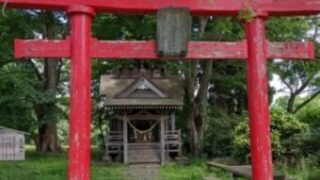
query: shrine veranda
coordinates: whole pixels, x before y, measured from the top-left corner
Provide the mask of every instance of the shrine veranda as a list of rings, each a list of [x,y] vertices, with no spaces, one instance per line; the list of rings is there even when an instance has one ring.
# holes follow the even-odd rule
[[[286,59],[314,59],[314,44],[294,42],[292,43],[268,42],[265,33],[265,22],[269,16],[278,16],[315,15],[320,12],[320,0],[174,0],[75,0],[57,0],[53,1],[33,0],[0,0],[0,4],[4,4],[6,8],[42,9],[51,10],[63,10],[67,12],[71,21],[70,37],[65,40],[17,40],[15,46],[15,54],[17,58],[28,57],[66,57],[71,58],[71,73],[70,130],[70,142],[68,176],[70,180],[90,180],[90,123],[91,116],[90,112],[91,58],[118,59],[144,59],[148,60],[157,59],[165,59],[157,53],[157,42],[153,41],[99,41],[91,37],[91,24],[96,12],[108,12],[118,14],[134,15],[155,14],[165,8],[183,8],[188,10],[192,16],[238,16],[243,13],[249,15],[250,19],[244,19],[246,34],[246,39],[240,42],[188,42],[187,51],[182,53],[183,57],[176,57],[176,59],[186,59],[190,60],[203,59],[211,60],[222,59],[246,59],[247,67],[247,83],[251,149],[251,157],[253,180],[272,180],[272,164],[268,99],[266,64],[267,59],[279,58]]]

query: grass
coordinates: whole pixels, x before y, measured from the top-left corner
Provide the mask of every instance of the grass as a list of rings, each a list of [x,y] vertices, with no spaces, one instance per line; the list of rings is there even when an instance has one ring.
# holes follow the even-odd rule
[[[203,177],[211,176],[218,177],[223,180],[230,180],[231,176],[227,173],[218,169],[211,168],[209,172],[206,164],[206,160],[196,158],[191,160],[191,164],[187,166],[175,164],[168,164],[162,167],[160,171],[161,176],[161,180],[199,180],[203,179]]]
[[[296,167],[289,167],[284,164],[279,165],[276,165],[276,168],[281,172],[291,179],[298,180],[320,180],[320,167],[310,163],[310,160],[302,158]]]
[[[66,153],[56,154],[39,153],[35,152],[34,148],[28,148],[25,161],[14,162],[14,161],[0,162],[0,180],[60,180],[67,179],[67,157]],[[223,180],[228,180],[232,177],[226,172],[212,167],[208,172],[205,160],[196,158],[191,160],[191,164],[187,166],[172,164],[168,164],[160,168],[160,180],[200,180],[204,177],[209,176],[213,176],[218,177]],[[94,147],[92,155],[91,178],[93,180],[123,180],[128,168],[127,166],[120,164],[107,165],[101,161],[101,153]],[[320,179],[320,169],[318,168],[301,167],[296,169],[284,168],[286,169],[279,168],[286,174],[298,180],[316,180]]]
[[[33,150],[35,149],[28,149],[26,153],[26,161],[10,162],[0,162],[0,180],[58,180],[67,179],[67,157],[66,153],[56,154],[38,153]],[[92,180],[119,180],[123,179],[123,174],[127,168],[126,166],[116,164],[111,166],[106,166],[103,162],[99,161],[99,152],[93,149],[91,172],[92,176]]]
[[[34,148],[28,147],[26,153],[26,160],[14,162],[14,161],[0,162],[0,180],[62,180],[67,178],[67,157],[66,153],[56,154],[41,153],[35,152]],[[218,171],[213,171],[209,173],[206,169],[205,161],[198,159],[193,160],[191,165],[186,166],[171,164],[161,167],[160,172],[160,180],[200,180],[206,176],[213,175],[221,177],[229,177]],[[101,153],[94,148],[92,152],[91,179],[94,180],[122,180],[128,168],[127,166],[120,164],[107,165],[101,161]]]

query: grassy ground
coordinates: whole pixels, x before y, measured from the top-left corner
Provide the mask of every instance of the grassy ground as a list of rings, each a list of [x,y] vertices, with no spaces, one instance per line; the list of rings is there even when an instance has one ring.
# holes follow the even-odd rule
[[[202,180],[204,176],[205,177],[210,176],[218,177],[222,180],[230,180],[231,176],[227,173],[218,169],[215,169],[211,168],[210,173],[207,169],[206,162],[200,159],[193,159],[191,165],[186,166],[174,164],[168,164],[162,167],[160,171],[161,177],[162,180]]]
[[[0,162],[0,180],[62,180],[67,178],[67,158],[66,153],[58,154],[49,154],[37,153],[32,149],[28,149],[27,152],[25,161],[15,162]],[[230,175],[227,173],[218,169],[213,169],[209,172],[204,161],[200,159],[193,159],[191,165],[187,166],[172,164],[168,164],[160,168],[160,180],[200,180],[204,177],[209,176],[215,176],[220,178],[223,180],[227,180],[231,179]],[[97,151],[93,149],[92,159],[91,174],[92,180],[122,180],[128,169],[128,167],[120,164],[107,165],[101,161],[101,154]],[[316,180],[320,179],[320,170],[317,168],[312,170],[307,167],[303,168],[295,169],[287,169],[284,173],[298,180]],[[315,172],[315,173],[311,179],[310,172]]]
[[[67,157],[66,153],[58,154],[53,154],[37,153],[32,149],[28,148],[26,155],[26,160],[18,162],[0,162],[0,180],[61,180],[66,179],[67,175]],[[205,162],[200,160],[193,160],[192,164],[188,166],[169,164],[163,167],[161,167],[160,172],[161,180],[201,180],[205,176],[211,175],[215,175],[229,179],[227,175],[223,174],[223,172],[214,171],[209,173],[206,169]],[[129,167],[119,164],[107,165],[101,161],[101,154],[95,150],[93,150],[91,172],[92,180],[122,180],[124,175],[128,168]]]
[[[61,180],[66,179],[67,175],[67,157],[66,153],[60,154],[51,154],[37,153],[33,150],[28,150],[26,156],[26,160],[19,162],[0,162],[0,180]],[[108,167],[104,164],[98,160],[99,153],[95,152],[94,151],[91,171],[93,180],[118,180],[122,179],[122,175],[125,171],[127,167],[122,165],[115,165]]]

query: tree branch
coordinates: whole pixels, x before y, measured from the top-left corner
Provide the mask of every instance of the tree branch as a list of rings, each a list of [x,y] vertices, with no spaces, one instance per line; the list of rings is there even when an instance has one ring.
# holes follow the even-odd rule
[[[281,81],[284,85],[285,83],[285,87],[286,85],[289,90],[291,95],[292,94],[294,93],[292,87],[288,84],[290,83],[287,83],[284,79],[280,78]]]
[[[306,100],[304,102],[297,106],[293,112],[295,114],[296,113],[302,108],[309,103],[314,99],[320,94],[320,90],[318,91],[312,95]]]
[[[59,83],[61,78],[61,73],[63,64],[63,60],[61,60],[63,59],[59,60],[59,63],[56,70],[57,72],[57,77],[56,77],[58,84],[57,82],[57,87]]]
[[[310,81],[312,80],[314,76],[312,76],[308,78],[302,85],[303,86],[299,86],[301,87],[297,89],[294,93],[294,95],[298,95],[299,94],[308,86]]]
[[[44,81],[44,79],[43,75],[40,71],[35,63],[32,59],[31,59],[27,61],[31,66],[35,74],[38,79],[38,80],[43,81]]]

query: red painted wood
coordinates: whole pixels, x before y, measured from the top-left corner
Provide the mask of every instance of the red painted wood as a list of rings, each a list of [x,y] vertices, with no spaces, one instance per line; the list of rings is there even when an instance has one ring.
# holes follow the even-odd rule
[[[282,59],[291,59],[289,60],[296,59],[315,59],[315,47],[314,43],[310,42],[305,43],[295,42],[281,43],[283,42],[268,42],[267,45],[268,51],[268,55],[266,56],[270,59],[277,59],[275,58]]]
[[[90,13],[90,9],[78,6],[70,8],[69,14],[71,18],[71,34],[70,38],[71,68],[71,75],[70,112],[70,118],[69,122],[70,126],[69,133],[69,153],[68,176],[69,180],[90,180],[90,140],[91,118],[91,66],[90,53],[91,31],[91,20],[93,13],[92,8]]]
[[[272,180],[273,178],[272,156],[271,151],[271,141],[270,128],[269,111],[268,88],[267,70],[266,63],[267,56],[266,52],[267,45],[265,37],[265,29],[264,18],[258,17],[251,22],[246,24],[246,34],[248,42],[248,55],[249,55],[247,63],[247,86],[248,102],[249,116],[250,134],[251,154],[252,172],[254,180]]]
[[[156,51],[156,43],[153,41],[111,41],[99,42],[94,40],[92,52],[92,56],[98,58],[105,58],[107,57],[111,59],[162,59],[157,56]],[[189,42],[189,52],[185,59],[238,59],[242,59],[246,58],[246,43],[244,42],[233,43],[211,42]]]
[[[320,7],[320,1],[318,0],[273,0],[273,4],[267,3],[262,3],[256,7],[262,7],[261,10],[266,12],[270,15],[275,16],[284,16],[288,15],[292,16],[301,15],[314,15],[319,13]]]
[[[95,58],[114,59],[160,59],[156,54],[156,45],[155,41],[98,41],[95,39],[91,39],[91,56]],[[227,43],[217,42],[189,42],[189,48],[190,50],[187,59],[243,59],[247,58],[246,46],[246,42],[244,41],[242,42]],[[15,41],[15,58],[30,57],[70,57],[69,39],[65,40],[54,40],[50,41],[44,40],[19,40],[19,39]]]
[[[16,58],[31,57],[39,57],[55,58],[66,57],[70,57],[70,41],[69,39],[63,40],[24,40],[16,39],[14,44],[15,56]]]
[[[95,39],[91,39],[91,56],[95,58],[112,59],[159,59],[156,54],[155,41],[98,41]],[[189,52],[186,59],[247,59],[247,41],[237,42],[195,42],[193,41],[189,43]],[[17,58],[28,57],[45,57],[49,58],[58,57],[70,57],[69,39],[65,40],[50,40],[52,41],[44,40],[15,40],[15,55]],[[303,43],[297,42],[285,43],[273,42],[268,44],[268,58],[272,59],[276,58],[291,59],[315,59],[314,48],[314,43]]]
[[[60,9],[65,9],[70,6],[76,4],[81,4],[95,8],[96,10],[110,12],[124,14],[155,14],[160,8],[171,7],[185,7],[190,9],[193,15],[202,15],[206,16],[210,15],[217,16],[237,16],[239,11],[251,5],[254,10],[258,10],[266,12],[271,16],[288,15],[308,15],[320,13],[320,4],[319,0],[262,0],[253,2],[252,0],[86,0],[57,0],[53,1],[37,0],[0,0],[0,3],[8,2],[7,7],[22,8]]]

